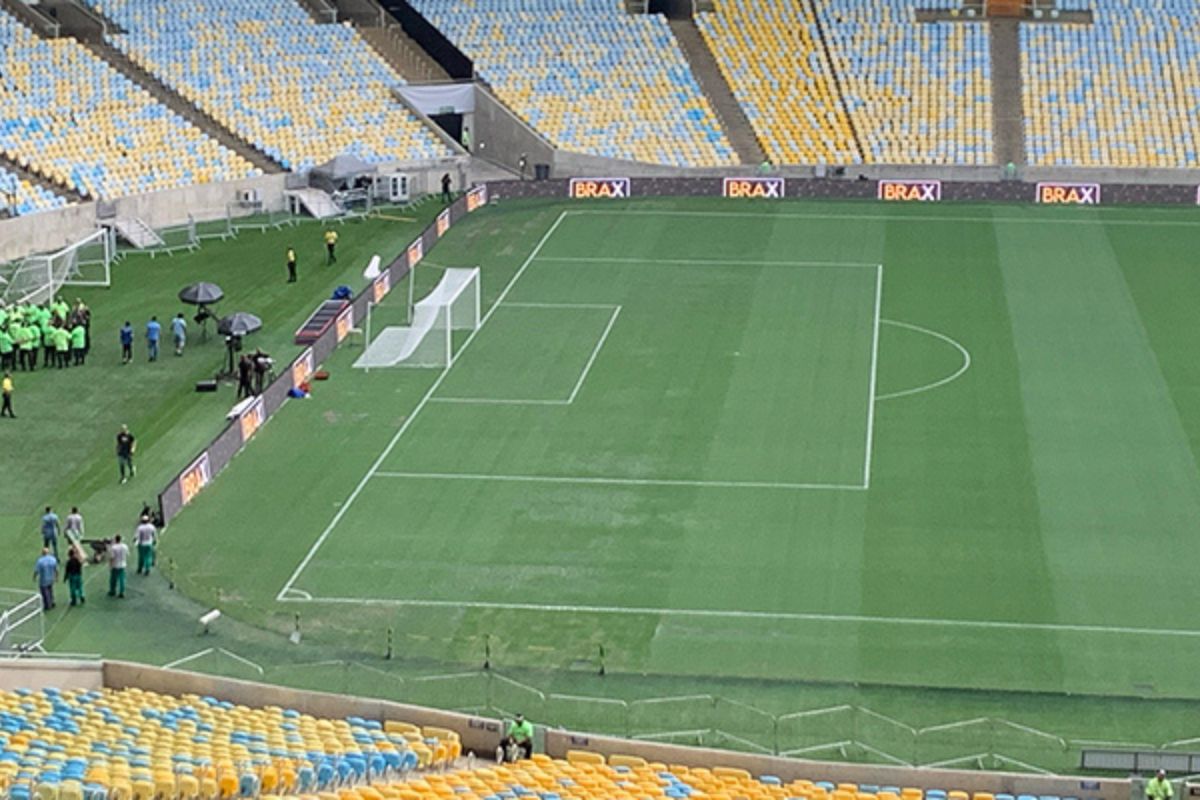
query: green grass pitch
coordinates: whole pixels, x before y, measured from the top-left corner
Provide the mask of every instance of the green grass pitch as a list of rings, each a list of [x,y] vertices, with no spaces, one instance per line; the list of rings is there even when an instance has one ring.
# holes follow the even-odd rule
[[[1197,526],[1200,520],[1200,373],[1193,299],[1200,296],[1200,230],[1191,211],[660,200],[610,204],[502,203],[473,215],[428,254],[433,264],[482,267],[483,325],[456,338],[451,369],[353,369],[360,347],[342,347],[311,400],[290,403],[169,529],[164,545],[185,596],[219,603],[245,627],[235,635],[244,649],[279,658],[275,643],[301,613],[312,652],[355,659],[389,627],[414,670],[475,663],[489,641],[499,664],[556,681],[603,645],[609,670],[629,681],[617,696],[711,688],[712,681],[743,681],[739,697],[790,711],[805,707],[818,685],[824,702],[863,702],[861,686],[893,687],[875,705],[905,719],[943,720],[976,707],[1052,727],[1031,693],[1198,699]],[[1060,724],[1092,739],[1136,735],[1153,742],[1194,733],[1164,705],[1118,717],[1091,705]],[[185,635],[118,637],[133,652],[179,657],[200,647]],[[62,647],[105,649],[103,637],[72,621],[56,634]],[[403,284],[372,315],[376,330],[403,317]],[[429,291],[441,270],[428,264],[416,273],[416,295]],[[994,694],[929,696],[926,690],[985,690]],[[19,512],[32,519],[40,494]]]

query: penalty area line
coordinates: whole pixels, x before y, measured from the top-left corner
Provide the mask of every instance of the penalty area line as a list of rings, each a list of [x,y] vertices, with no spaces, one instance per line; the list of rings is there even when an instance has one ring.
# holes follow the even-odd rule
[[[585,476],[510,475],[479,473],[448,473],[401,471],[376,471],[373,476],[380,478],[454,481],[473,481],[515,483],[541,483],[550,484],[651,487],[656,486],[668,487],[791,490],[863,491],[869,488],[863,485],[783,482],[636,478]]]
[[[545,604],[504,602],[386,598],[314,597],[305,600],[290,598],[285,601],[337,605],[383,605],[387,606],[522,611],[557,613],[587,613],[608,615],[679,617],[803,622],[1012,631],[1016,632],[1029,631],[1115,635],[1155,636],[1182,638],[1200,638],[1200,630],[1058,623],[1020,622],[989,620],[972,620],[794,612],[776,612],[737,610],[604,606],[581,604]]]

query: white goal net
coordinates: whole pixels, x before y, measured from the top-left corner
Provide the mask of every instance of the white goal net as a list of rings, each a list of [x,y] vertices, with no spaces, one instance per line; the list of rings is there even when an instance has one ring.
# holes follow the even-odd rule
[[[0,265],[0,299],[10,305],[28,303],[39,304],[53,298],[63,285],[110,286],[111,266],[115,256],[115,243],[112,232],[101,229],[56,252],[32,255],[11,263]]]
[[[421,367],[446,367],[453,361],[453,331],[458,330],[475,330],[480,324],[480,292],[479,269],[458,269],[450,268],[445,270],[440,281],[430,294],[416,303],[413,309],[411,325],[386,327],[370,342],[353,366],[363,368],[400,366]]]

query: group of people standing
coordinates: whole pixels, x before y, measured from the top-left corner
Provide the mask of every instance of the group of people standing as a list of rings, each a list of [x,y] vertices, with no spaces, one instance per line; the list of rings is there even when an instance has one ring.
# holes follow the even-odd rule
[[[148,361],[155,362],[158,358],[163,332],[163,327],[156,316],[152,316],[146,324],[144,334],[147,347]],[[186,345],[188,324],[184,314],[180,311],[169,323],[176,356],[182,356]],[[120,330],[119,335],[122,351],[122,364],[129,364],[133,359],[134,329],[130,321],[126,320]]]
[[[54,588],[59,576],[58,536],[60,531],[60,519],[48,505],[42,518],[42,545],[41,554],[34,564],[34,577],[37,582],[44,611],[55,608]],[[67,560],[62,571],[69,590],[70,606],[83,605],[85,601],[83,575],[84,567],[88,560],[83,551],[85,528],[83,518],[77,507],[73,507],[62,530],[68,542]],[[98,561],[106,559],[109,569],[108,597],[125,598],[127,567],[130,551],[122,536],[118,534],[110,540],[103,540],[97,549]],[[137,549],[137,574],[148,576],[155,563],[158,538],[158,528],[148,507],[144,507],[134,532],[134,538]]]
[[[41,304],[28,303],[9,306],[0,301],[0,370],[10,373],[14,370],[33,371],[37,369],[40,351],[42,368],[56,367],[60,369],[84,364],[89,350],[91,312],[81,299],[77,299],[74,306],[59,297]]]

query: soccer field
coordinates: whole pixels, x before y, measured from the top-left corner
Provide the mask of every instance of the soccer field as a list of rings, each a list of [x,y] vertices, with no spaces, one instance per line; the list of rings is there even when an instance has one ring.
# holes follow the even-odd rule
[[[514,203],[476,213],[427,255],[434,265],[482,266],[483,324],[457,339],[450,369],[352,369],[360,347],[344,347],[327,364],[333,377],[306,402],[290,404],[166,534],[184,588],[200,596],[219,586],[253,620],[277,626],[297,610],[330,645],[346,646],[365,630],[395,627],[406,655],[442,663],[469,663],[494,638],[508,666],[566,668],[602,644],[611,669],[627,673],[1196,698],[1200,683],[1189,663],[1200,654],[1194,581],[1200,496],[1195,450],[1200,432],[1200,377],[1193,298],[1200,296],[1200,232],[1191,212],[789,203],[759,205],[680,200],[605,204]],[[440,270],[429,264],[417,270],[417,296],[433,286]]]

